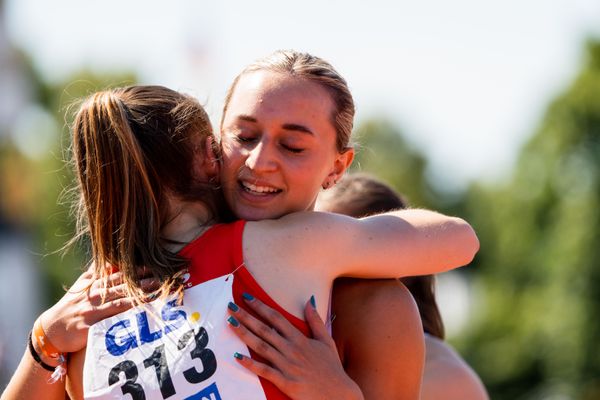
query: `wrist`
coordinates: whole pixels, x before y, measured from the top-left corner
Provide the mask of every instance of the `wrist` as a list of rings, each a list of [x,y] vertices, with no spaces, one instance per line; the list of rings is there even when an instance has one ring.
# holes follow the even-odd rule
[[[66,327],[62,325],[61,310],[56,304],[41,314],[39,316],[33,325],[39,324],[41,326],[46,337],[59,352],[64,352],[64,346],[66,334]]]
[[[68,339],[66,330],[66,326],[62,323],[61,318],[60,310],[54,310],[52,306],[51,308],[43,312],[34,323],[34,336],[41,334],[43,335],[43,341],[49,345],[48,348],[52,353],[65,354],[71,350],[66,350]]]
[[[48,358],[58,359],[64,353],[58,349],[48,335],[43,323],[42,322],[43,313],[34,323],[32,334],[33,334],[34,341],[37,345],[36,349],[40,350],[42,354]]]
[[[34,326],[29,335],[28,342],[28,347],[31,355],[35,362],[44,369],[52,374],[47,383],[54,383],[63,378],[66,374],[66,354],[57,350],[47,337],[39,318],[34,322]]]
[[[61,364],[59,359],[48,357],[44,355],[41,348],[35,339],[31,331],[28,338],[28,345],[30,354],[35,361],[42,367],[49,372],[53,372],[56,367]]]

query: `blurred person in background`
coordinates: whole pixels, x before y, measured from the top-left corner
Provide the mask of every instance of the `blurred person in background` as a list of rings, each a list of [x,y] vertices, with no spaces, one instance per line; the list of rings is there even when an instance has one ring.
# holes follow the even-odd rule
[[[433,275],[406,277],[400,280],[412,294],[417,304],[424,330],[426,355],[421,396],[421,400],[487,400],[488,396],[480,378],[452,347],[444,341],[444,325],[435,299],[435,279]],[[366,174],[356,174],[346,175],[332,190],[322,192],[317,203],[316,210],[343,214],[357,218],[361,218],[393,210],[405,209],[408,205],[403,197],[386,184]],[[374,285],[361,284],[363,281],[352,278],[339,278],[334,284],[332,303],[333,315],[337,314],[338,308],[352,308],[358,315],[370,313],[375,320],[384,318],[390,313],[389,306],[378,310],[364,309],[365,300],[373,296],[373,292],[382,289]],[[372,341],[382,341],[395,340],[403,335],[402,330],[387,325],[366,332],[374,337]],[[347,321],[335,319],[333,323],[333,333],[352,331]],[[380,283],[385,291],[401,290],[399,282],[392,280]],[[341,342],[338,335],[337,346],[343,353],[345,342]]]

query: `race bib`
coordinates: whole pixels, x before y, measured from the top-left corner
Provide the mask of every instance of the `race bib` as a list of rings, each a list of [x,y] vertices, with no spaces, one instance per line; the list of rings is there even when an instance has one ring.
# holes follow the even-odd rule
[[[259,378],[235,362],[233,354],[237,352],[248,354],[248,349],[230,330],[226,323],[228,302],[233,301],[232,290],[233,276],[223,276],[185,290],[183,305],[177,307],[175,299],[157,300],[97,323],[90,328],[84,370],[84,395],[86,399],[188,399],[201,400],[266,399]]]

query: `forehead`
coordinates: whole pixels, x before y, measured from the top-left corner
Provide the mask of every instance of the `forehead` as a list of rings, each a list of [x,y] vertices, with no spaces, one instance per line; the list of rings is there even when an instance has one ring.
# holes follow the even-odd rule
[[[285,123],[314,124],[326,124],[331,125],[331,118],[333,107],[333,102],[329,93],[324,87],[317,83],[285,73],[280,73],[269,71],[257,71],[247,73],[241,76],[236,86],[228,105],[225,120],[242,115],[246,115],[255,117],[263,122],[268,123],[271,119]]]

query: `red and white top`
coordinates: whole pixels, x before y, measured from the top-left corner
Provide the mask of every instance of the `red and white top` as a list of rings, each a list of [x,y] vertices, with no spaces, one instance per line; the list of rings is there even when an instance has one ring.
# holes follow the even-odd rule
[[[168,399],[228,400],[289,399],[271,383],[249,372],[235,361],[233,354],[238,352],[251,355],[255,359],[262,360],[232,333],[226,322],[228,302],[232,301],[256,316],[245,304],[242,298],[244,292],[251,294],[279,312],[308,337],[309,329],[305,322],[289,313],[271,299],[255,280],[243,264],[242,237],[245,221],[213,226],[200,237],[183,248],[179,254],[191,260],[182,306],[177,306],[174,299],[159,300],[130,310],[97,323],[90,328],[84,370],[84,396],[88,399]]]

